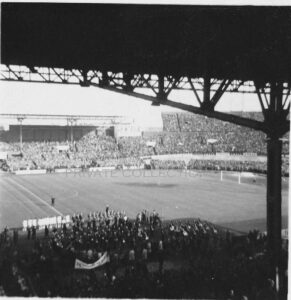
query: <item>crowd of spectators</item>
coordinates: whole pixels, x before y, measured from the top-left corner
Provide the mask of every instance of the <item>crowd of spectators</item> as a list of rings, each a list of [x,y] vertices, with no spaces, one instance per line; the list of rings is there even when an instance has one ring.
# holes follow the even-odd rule
[[[173,132],[182,131],[182,132],[186,131],[190,132],[195,131],[236,131],[236,125],[226,122],[204,116],[188,113],[162,113],[163,123],[165,131]],[[232,114],[238,115],[242,117],[247,118],[253,119],[258,121],[262,121],[263,117],[262,113],[258,112],[232,112]]]
[[[146,140],[141,138],[142,137],[120,137],[118,140],[118,148],[122,155],[122,156],[127,157],[134,157],[147,156],[154,155],[155,153],[153,149],[153,147],[149,147]]]
[[[219,153],[223,152],[238,153],[253,153],[266,155],[266,136],[261,132],[215,119],[193,114],[185,113],[163,113],[162,116],[164,128],[162,132],[153,133],[149,135],[144,134],[138,137],[121,137],[116,140],[113,136],[108,136],[104,133],[100,135],[94,131],[88,133],[81,138],[73,143],[68,142],[23,142],[21,150],[19,143],[1,143],[0,147],[9,153],[7,163],[11,170],[26,169],[85,168],[92,167],[112,167],[120,165],[135,166],[141,165],[140,157],[163,154],[198,153]],[[288,133],[283,140],[283,154],[289,154]],[[257,119],[261,118],[260,113],[248,113],[247,116]],[[59,145],[68,147],[66,150],[58,150]]]
[[[169,170],[173,169],[180,170],[186,169],[187,165],[186,165],[185,161],[181,160],[151,160],[151,168],[154,169]]]
[[[151,160],[151,169],[162,169],[166,170],[173,169],[178,169],[182,170],[184,169],[191,170],[214,171],[220,171],[243,172],[249,172],[263,174],[267,174],[267,166],[265,162],[255,161],[249,161],[227,160],[214,160],[192,159],[187,163],[182,160]],[[287,159],[282,165],[282,176],[289,176],[289,163]]]
[[[9,155],[7,162],[11,170],[40,169],[80,168],[97,167],[114,167],[119,165],[134,166],[139,166],[141,163],[137,152],[135,155],[128,155],[127,150],[124,152],[120,150],[119,144],[117,144],[114,138],[105,135],[99,136],[93,132],[86,135],[81,139],[79,141],[72,144],[68,142],[63,143],[55,142],[24,142],[22,145],[22,153],[20,153],[19,143],[12,143],[11,146],[15,154]],[[59,150],[58,146],[65,146],[66,150]]]
[[[129,219],[125,212],[111,210],[108,206],[105,211],[89,213],[85,218],[82,214],[73,215],[71,223],[59,228],[47,228],[36,232],[36,228],[28,229],[25,242],[19,241],[17,232],[5,229],[0,236],[0,295],[18,296],[65,297],[185,298],[250,299],[264,299],[263,293],[275,294],[266,248],[266,237],[255,230],[247,236],[238,237],[207,222],[198,219],[164,222],[155,211],[149,212],[145,210],[139,213],[134,220]],[[6,161],[1,161],[1,170],[76,168],[103,167],[143,167],[142,157],[157,154],[236,152],[251,152],[259,154],[266,154],[266,137],[259,132],[195,114],[162,114],[164,131],[147,137],[124,137],[117,140],[111,136],[101,135],[91,132],[73,143],[43,142],[24,142],[21,150],[18,142],[1,145],[2,149],[11,153]],[[221,160],[191,160],[187,163],[183,160],[160,160],[152,159],[149,166],[154,169],[211,170],[242,171],[266,173],[266,163],[255,161]],[[79,259],[86,263],[91,263],[99,259],[108,253],[108,262],[102,267],[92,270],[74,270],[75,259]],[[282,175],[289,176],[289,161],[283,158]],[[287,252],[283,252],[282,263],[287,268]],[[263,116],[250,112],[250,117],[259,120]],[[288,143],[283,143],[283,153],[289,153]],[[285,294],[288,287],[284,281]],[[59,146],[65,146],[60,150]]]
[[[4,294],[10,296],[69,297],[150,298],[184,298],[247,299],[251,300],[262,299],[261,295],[267,292],[270,296],[275,295],[266,247],[266,237],[258,231],[253,231],[244,236],[239,236],[200,219],[162,221],[156,211],[150,212],[144,210],[134,219],[129,219],[125,212],[115,211],[106,206],[106,211],[89,213],[85,218],[82,214],[73,215],[71,224],[56,229],[52,228],[38,232],[36,238],[22,243],[11,236],[11,232],[6,228],[1,235],[0,252],[0,286]],[[88,264],[100,259],[105,253],[108,258],[104,265],[92,270],[82,270],[74,268],[76,258]],[[287,268],[287,253],[284,249],[282,260],[284,268]],[[285,276],[283,286],[284,294],[287,288]]]
[[[244,162],[239,161],[211,160],[205,161],[207,160],[192,160],[194,159],[190,160],[187,166],[188,169],[205,170],[212,170],[221,171],[219,170],[227,171],[240,172],[242,171],[247,172],[262,173],[266,173],[266,163],[253,161],[242,161]]]
[[[167,151],[167,140],[172,137],[171,142],[172,145],[171,152],[174,144],[174,153],[181,151],[178,146],[183,146],[186,152],[190,153],[197,152],[210,152],[214,151],[219,152],[252,152],[262,154],[266,154],[266,136],[261,132],[215,119],[188,113],[164,113],[162,115],[165,135],[163,142],[166,146],[160,150],[162,152]],[[261,113],[243,113],[245,117],[250,117],[257,120],[261,119]],[[210,140],[215,140],[215,142],[209,143]]]

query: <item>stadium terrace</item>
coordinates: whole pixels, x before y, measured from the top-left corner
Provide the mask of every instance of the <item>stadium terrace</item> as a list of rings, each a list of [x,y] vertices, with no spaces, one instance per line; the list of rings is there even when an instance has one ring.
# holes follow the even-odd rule
[[[154,5],[72,3],[1,3],[1,58],[0,73],[1,87],[7,87],[3,103],[8,103],[0,117],[0,296],[110,298],[159,298],[251,300],[286,300],[288,296],[288,230],[290,97],[291,93],[291,7],[244,6]]]
[[[0,169],[11,172],[37,170],[45,170],[45,172],[57,172],[61,169],[70,172],[81,170],[83,171],[98,167],[116,169],[140,168],[229,170],[236,171],[251,171],[266,174],[266,136],[260,132],[217,120],[186,113],[162,113],[163,127],[161,131],[147,131],[135,130],[131,132],[132,124],[122,126],[123,132],[117,131],[114,127],[104,124],[97,126],[55,126],[11,125],[9,131],[1,130],[1,136],[2,164]],[[285,135],[283,153],[284,157],[282,169],[284,176],[289,174],[289,136]],[[258,119],[263,118],[259,113],[252,113]],[[183,161],[179,155],[188,154]],[[18,135],[21,127],[21,137]],[[38,131],[43,134],[36,135]]]
[[[1,234],[1,269],[2,295],[53,297],[135,297],[190,298],[242,299],[262,299],[266,293],[275,295],[274,283],[268,270],[268,256],[265,251],[266,235],[265,231],[251,230],[247,233],[213,224],[207,221],[194,218],[175,220],[162,220],[157,212],[144,210],[138,213],[136,218],[129,218],[124,211],[116,211],[107,206],[105,210],[67,215],[56,215],[44,218],[23,220],[21,227],[13,229],[5,227]],[[267,167],[266,163],[265,135],[259,132],[211,119],[186,113],[162,113],[163,129],[159,131],[144,131],[138,136],[114,136],[115,128],[104,126],[74,128],[61,126],[47,127],[45,136],[41,135],[39,140],[31,140],[31,136],[39,129],[37,125],[22,128],[21,145],[18,140],[19,128],[10,127],[8,131],[2,131],[2,151],[6,156],[2,160],[2,173],[29,176],[23,174],[64,174],[72,179],[86,177],[98,179],[121,177],[161,179],[183,177],[199,178],[212,171],[218,179],[227,181],[228,174],[240,174],[239,182],[257,184],[266,173]],[[289,176],[289,142],[284,144],[284,162],[282,166],[282,176]],[[59,199],[51,198],[51,206],[58,209]],[[157,188],[166,189],[170,184],[158,183]],[[287,248],[284,248],[284,265],[287,263]],[[67,139],[60,140],[67,129]],[[257,119],[261,118],[260,113],[252,113]],[[284,247],[288,244],[284,236]],[[242,174],[256,174],[250,177]],[[194,285],[189,282],[200,283]]]

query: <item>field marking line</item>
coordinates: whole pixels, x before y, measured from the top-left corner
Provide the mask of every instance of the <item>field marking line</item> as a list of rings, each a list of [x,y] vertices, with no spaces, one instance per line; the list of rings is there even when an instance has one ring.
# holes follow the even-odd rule
[[[9,197],[13,198],[14,199],[16,204],[21,205],[30,215],[32,211],[25,204],[17,195],[22,192],[19,190],[15,189],[15,187],[11,181],[7,179],[6,181],[7,183],[6,185],[2,187],[2,189],[6,189],[7,192],[9,192]],[[22,198],[28,199],[30,204],[34,207],[38,209],[40,211],[42,211],[40,207],[35,204],[27,195],[22,195]],[[16,193],[16,195],[10,192],[12,191],[8,188],[8,187],[8,186],[15,190],[12,192]]]
[[[44,214],[44,209],[37,205],[37,203],[29,196],[31,195],[24,194],[22,190],[15,186],[15,182],[10,178],[7,178],[7,187],[9,183],[9,185],[14,191],[11,195],[16,199],[21,207],[25,207],[25,209],[28,213],[30,219],[36,218],[37,215],[42,215]],[[33,212],[35,209],[39,212],[36,215],[35,211]],[[25,199],[25,202],[29,203],[29,208],[24,201]],[[32,216],[32,212],[34,216],[33,218]],[[47,217],[47,213],[45,213],[46,215]],[[26,201],[28,200],[29,202]]]
[[[59,215],[64,216],[62,213],[50,205],[44,200],[37,195],[21,184],[17,182],[11,178],[12,182],[18,186],[22,189],[27,192],[34,197],[44,204]]]

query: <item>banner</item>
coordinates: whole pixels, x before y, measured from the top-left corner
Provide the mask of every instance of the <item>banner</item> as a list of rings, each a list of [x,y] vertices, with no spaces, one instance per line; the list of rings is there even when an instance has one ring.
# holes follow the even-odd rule
[[[217,142],[219,140],[215,139],[207,139],[207,144],[213,144]]]
[[[101,258],[95,262],[89,264],[85,263],[78,259],[75,260],[75,269],[87,269],[87,270],[96,268],[101,266],[107,263],[108,262],[110,262],[110,260],[109,256],[107,252],[105,252]]]
[[[39,229],[44,229],[45,227],[46,226],[51,227],[55,226],[59,228],[62,227],[63,224],[67,224],[71,223],[71,219],[70,215],[65,215],[67,216],[46,217],[46,218],[31,220],[23,220],[22,225],[23,223],[23,228],[21,228],[25,231],[29,227],[34,226],[38,228]]]
[[[41,174],[46,174],[46,170],[44,169],[37,169],[33,170],[27,169],[29,170],[18,170],[13,172],[17,175],[26,175]]]
[[[156,141],[147,141],[146,144],[148,147],[155,147],[156,145]]]

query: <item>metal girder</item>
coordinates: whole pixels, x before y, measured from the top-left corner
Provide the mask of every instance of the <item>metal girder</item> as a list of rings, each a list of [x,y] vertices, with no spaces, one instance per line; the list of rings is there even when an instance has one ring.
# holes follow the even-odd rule
[[[266,128],[266,132],[269,137],[279,138],[283,136],[287,132],[288,132],[290,127],[290,123],[288,119],[288,115],[290,110],[290,87],[281,82],[272,82],[270,91],[268,94],[266,91],[269,87],[265,86],[261,86],[257,83],[255,83],[256,91],[261,106],[262,112],[264,116],[264,121]],[[282,93],[285,88],[286,92]]]
[[[19,121],[24,121],[25,119],[44,120],[42,119],[52,120],[50,119],[57,120],[69,120],[73,119],[77,120],[96,121],[109,122],[114,122],[117,124],[130,124],[130,122],[126,117],[122,116],[115,115],[109,116],[105,116],[83,115],[55,115],[33,114],[0,114],[0,119],[11,119],[15,120],[16,119]]]
[[[265,132],[264,123],[259,121],[254,120],[241,117],[234,115],[216,111],[212,111],[202,110],[201,108],[186,104],[180,102],[176,102],[171,100],[166,100],[151,96],[135,92],[130,92],[110,86],[105,87],[101,87],[107,90],[116,92],[139,98],[145,100],[156,103],[157,102],[162,105],[171,106],[169,107],[177,108],[189,112],[202,115],[213,118],[216,118],[220,120],[233,123],[237,125],[245,126],[251,128],[255,130],[259,130]],[[93,86],[100,87],[100,86],[93,84]]]
[[[207,76],[203,78],[175,77],[164,74],[125,74],[113,72],[106,70],[57,70],[53,68],[33,68],[33,72],[28,67],[24,70],[8,66],[1,74],[1,80],[27,81],[70,84],[90,85],[150,101],[154,105],[165,105],[189,112],[206,116],[264,132],[268,135],[267,144],[268,169],[267,176],[267,223],[268,251],[271,257],[272,277],[279,273],[279,289],[283,272],[281,262],[281,204],[282,200],[281,189],[281,166],[282,144],[281,137],[291,129],[288,117],[290,106],[290,82],[246,82],[227,79],[221,80]],[[215,106],[225,92],[256,93],[264,116],[264,121],[259,121],[221,112],[215,111]],[[190,105],[168,99],[168,95],[174,89],[192,90],[200,106]],[[151,90],[155,96],[140,93],[135,91],[136,88],[146,88]],[[203,91],[203,99],[199,96],[198,91]]]
[[[219,81],[215,79],[211,80],[210,76],[205,76],[203,84],[203,100],[202,102],[193,83],[189,77],[188,80],[194,93],[196,98],[199,103],[202,110],[210,111],[214,111],[214,109],[223,94],[227,89],[229,86],[231,82],[231,80],[222,80],[220,83]],[[211,96],[211,86],[215,84],[219,84],[212,97]]]
[[[215,79],[211,81],[211,79],[208,75],[204,77],[203,92],[203,103],[198,96],[197,91],[194,85],[190,79],[189,82],[200,105],[201,109],[206,110],[214,111],[214,109],[216,105],[222,96],[229,86],[231,82],[231,80],[224,79],[219,83],[217,79],[216,81]],[[214,92],[213,96],[211,98],[211,86],[215,84],[220,84]]]
[[[288,109],[290,106],[290,83],[282,83],[281,91],[282,95],[281,107],[280,104],[276,113],[270,111],[271,105],[270,99],[272,92],[272,83],[245,82],[237,80],[210,78],[208,75],[203,78],[179,77],[163,74],[140,74],[120,73],[103,70],[76,69],[70,70],[51,68],[16,66],[5,66],[1,65],[1,80],[28,82],[57,83],[66,84],[78,84],[82,86],[94,86],[129,95],[151,101],[153,105],[166,105],[190,112],[207,116],[265,132],[267,135],[276,135],[281,136],[289,131],[289,122],[287,119]],[[265,120],[262,122],[216,111],[215,107],[225,92],[253,93],[257,93]],[[188,105],[167,99],[173,89],[192,90],[200,106]],[[155,96],[135,92],[135,88],[145,88],[151,90]],[[203,99],[199,96],[198,92],[203,92]]]
[[[188,77],[188,80],[191,87],[193,91],[197,101],[198,101],[198,102],[201,108],[202,102],[197,91],[197,90],[194,85],[190,77]]]
[[[43,67],[1,65],[0,76],[0,80],[11,81],[38,82],[46,83],[79,84],[83,86],[87,86],[92,83],[96,83],[102,85],[111,85],[122,88],[128,88],[132,89],[139,88],[151,88],[156,93],[158,93],[159,85],[159,75],[151,74],[132,74],[117,72],[111,72],[110,70],[86,69],[70,69]],[[172,89],[183,90],[193,90],[193,84],[196,91],[204,91],[204,78],[191,78],[191,83],[189,80],[190,77],[176,77],[164,74],[164,87],[169,90],[166,94],[170,93]],[[231,80],[227,82],[227,92],[234,93],[256,93],[257,89],[255,85],[252,81]],[[210,92],[216,92],[220,88],[222,83],[226,84],[224,80],[211,78],[210,86]],[[291,83],[289,83],[289,87],[284,87],[283,91],[283,95],[290,93],[290,87]],[[265,93],[270,94],[270,82],[265,85]]]

